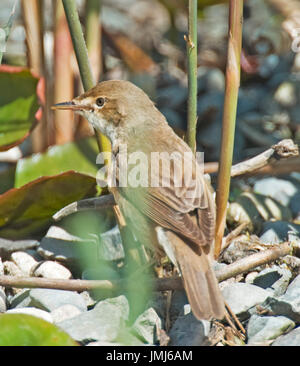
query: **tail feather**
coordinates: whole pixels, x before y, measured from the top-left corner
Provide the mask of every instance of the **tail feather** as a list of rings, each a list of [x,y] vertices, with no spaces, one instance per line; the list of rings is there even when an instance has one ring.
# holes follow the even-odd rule
[[[183,282],[192,311],[196,318],[208,320],[212,318],[222,319],[224,317],[225,311],[224,299],[219,288],[218,282],[210,263],[209,254],[207,254],[202,251],[201,255],[196,253],[173,232],[166,232],[166,233],[175,255],[177,263],[183,278]]]

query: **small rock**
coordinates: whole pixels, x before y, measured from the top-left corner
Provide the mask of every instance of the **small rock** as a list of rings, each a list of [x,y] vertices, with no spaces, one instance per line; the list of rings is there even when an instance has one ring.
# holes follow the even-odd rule
[[[6,312],[7,306],[7,300],[5,292],[0,287],[0,313],[2,313]]]
[[[262,344],[266,341],[275,339],[279,336],[287,332],[295,327],[295,323],[287,317],[281,316],[275,316],[277,317],[269,316],[260,316],[253,314],[250,319],[247,326],[248,344],[254,345],[258,345]]]
[[[294,218],[299,220],[300,222],[300,193],[298,193],[294,195],[293,198],[290,203],[290,208],[292,212]]]
[[[297,327],[297,328],[288,333],[288,334],[281,336],[275,340],[276,341],[272,343],[272,346],[300,346],[300,327]]]
[[[289,286],[285,294],[279,297],[268,297],[261,306],[263,308],[269,311],[274,315],[282,315],[287,317],[298,323],[300,322],[300,275],[298,275]]]
[[[281,268],[275,265],[265,269],[260,272],[253,280],[253,284],[260,287],[264,289],[271,289],[273,292],[273,296],[279,296],[285,293],[290,281],[292,274],[290,270]]]
[[[24,274],[18,266],[13,262],[9,261],[5,261],[3,264],[4,269],[4,273],[7,275],[16,277],[20,277],[24,276]]]
[[[74,339],[81,342],[92,341],[112,342],[116,340],[124,327],[124,322],[128,317],[129,307],[127,301],[127,309],[124,308],[126,298],[123,295],[118,298],[105,300],[97,304],[94,309],[90,310],[72,318],[59,323],[59,327],[65,331]]]
[[[255,271],[253,272],[251,272],[247,274],[245,278],[245,282],[251,284],[253,283],[253,281],[259,273],[260,272]]]
[[[300,239],[300,225],[289,223],[291,222],[278,221],[273,222],[266,222],[263,224],[262,233],[260,237],[261,242],[265,244],[277,244],[286,240],[293,240]]]
[[[58,279],[70,279],[72,276],[71,272],[66,268],[60,264],[56,262],[51,261],[47,261],[40,264],[34,271],[34,276],[37,277],[49,278]]]
[[[274,95],[274,99],[280,104],[284,107],[290,107],[296,104],[297,102],[296,90],[294,85],[290,82],[283,82],[278,88],[275,93]]]
[[[26,276],[30,276],[32,270],[38,263],[34,258],[25,252],[13,252],[11,256],[12,261],[17,265]]]
[[[109,261],[119,260],[125,257],[121,236],[120,231],[118,226],[115,226],[115,227],[108,231],[100,235],[99,257]]]
[[[225,300],[230,307],[233,312],[242,320],[247,319],[250,315],[250,309],[256,305],[260,304],[269,296],[269,292],[257,286],[252,285],[247,283],[234,283],[225,287],[222,291]]]
[[[84,291],[80,293],[80,295],[84,300],[88,309],[92,307],[94,307],[97,302],[93,297],[91,297],[90,293],[88,291]]]
[[[98,244],[93,240],[89,242],[78,237],[70,234],[64,229],[57,226],[52,226],[48,231],[45,237],[43,238],[39,247],[37,250],[40,255],[45,259],[54,260],[64,263],[72,265],[76,264],[82,260],[82,253],[86,252],[87,247],[92,254],[94,258],[98,258]]]
[[[82,313],[82,311],[78,309],[79,308],[75,306],[70,304],[66,304],[66,305],[61,306],[52,311],[51,314],[53,321],[56,324],[65,320],[69,319],[78,315]]]
[[[60,307],[60,306],[70,304],[77,307],[80,311],[86,311],[87,309],[86,305],[82,297],[78,293],[70,291],[59,290],[51,289],[33,289],[30,291],[31,305],[46,311],[52,311]]]
[[[209,321],[203,320],[197,320],[192,313],[188,313],[190,314],[180,316],[175,322],[172,327],[169,334],[170,338],[170,346],[199,346],[203,345],[207,342],[211,324]]]
[[[7,313],[24,314],[31,315],[42,319],[50,323],[53,323],[53,319],[50,313],[43,310],[32,307],[27,307],[25,308],[20,308],[8,310]]]
[[[254,188],[254,192],[271,197],[275,200],[279,202],[284,206],[287,206],[290,202],[291,198],[296,194],[299,188],[296,184],[288,180],[271,177],[266,178],[256,181]]]
[[[146,343],[151,344],[155,344],[155,343],[157,339],[157,333],[158,329],[161,329],[161,320],[153,308],[149,308],[137,318],[132,328],[133,331],[138,337],[139,338]]]
[[[22,289],[20,292],[15,295],[9,300],[10,306],[12,308],[23,308],[29,306],[30,302],[31,302],[30,293],[30,289]]]
[[[24,251],[28,249],[34,249],[38,247],[39,243],[38,241],[34,240],[29,240],[13,241],[1,238],[0,239],[0,256],[3,260],[7,260],[13,252],[22,251]]]

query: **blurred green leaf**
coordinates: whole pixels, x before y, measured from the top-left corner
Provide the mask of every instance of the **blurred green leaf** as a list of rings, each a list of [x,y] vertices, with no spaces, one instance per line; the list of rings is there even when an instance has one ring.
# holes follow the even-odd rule
[[[22,314],[2,314],[0,317],[0,346],[78,346],[78,344],[66,333],[54,325],[42,319],[30,315]]]
[[[0,88],[1,92],[0,107],[0,151],[7,150],[20,143],[29,135],[30,131],[34,128],[36,123],[41,117],[41,111],[39,101],[44,101],[44,85],[42,79],[36,77],[27,69],[3,65],[0,68]]]
[[[20,187],[29,182],[42,176],[50,176],[62,173],[63,172],[71,170],[85,174],[96,176],[97,170],[96,159],[98,152],[96,138],[92,137],[91,138],[83,139],[77,142],[63,145],[58,145],[51,147],[44,153],[36,154],[30,157],[19,160],[17,164],[16,170],[15,187]]]
[[[94,196],[96,192],[96,181],[93,177],[71,171],[51,177],[43,177],[33,181],[19,188],[12,189],[0,196],[0,237],[15,239],[27,237],[45,228],[50,224],[53,214],[65,206],[75,201]]]

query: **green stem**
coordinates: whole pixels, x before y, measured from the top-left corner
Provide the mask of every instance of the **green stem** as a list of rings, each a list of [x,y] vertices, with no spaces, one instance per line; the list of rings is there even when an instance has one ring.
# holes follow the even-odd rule
[[[197,0],[189,0],[189,32],[187,40],[186,38],[187,43],[188,65],[188,112],[187,135],[187,142],[194,153],[196,150],[196,137],[197,115]]]
[[[91,89],[95,85],[89,60],[88,53],[84,38],[82,29],[77,10],[75,0],[62,0],[66,16],[68,23],[73,44],[78,64],[82,82],[85,91]],[[107,138],[103,135],[99,133],[95,129],[95,133],[100,151],[110,151],[110,144]]]
[[[228,53],[227,58],[225,95],[222,130],[222,135],[217,187],[216,198],[217,209],[216,226],[215,257],[217,258],[220,252],[226,221],[227,204],[229,195],[231,170],[234,144],[234,139],[239,86],[240,82],[240,62],[242,39],[243,0],[230,0],[229,11]]]

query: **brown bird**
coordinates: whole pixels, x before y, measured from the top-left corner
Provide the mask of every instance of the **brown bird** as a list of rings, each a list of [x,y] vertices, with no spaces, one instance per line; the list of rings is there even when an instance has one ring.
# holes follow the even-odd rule
[[[159,256],[165,252],[177,267],[182,275],[184,286],[194,315],[199,319],[223,318],[225,311],[224,301],[211,265],[215,227],[215,205],[211,191],[188,145],[174,133],[164,117],[145,93],[130,82],[114,80],[101,83],[87,92],[69,102],[57,104],[54,109],[70,109],[84,116],[94,128],[108,137],[112,145],[112,153],[115,159],[116,188],[110,189],[126,221],[140,243],[150,248]],[[138,187],[127,184],[120,184],[120,170],[125,161],[119,159],[123,146],[127,146],[127,155],[138,152],[148,159],[140,159],[139,174],[135,175],[141,183]],[[177,184],[175,173],[184,160],[184,171],[190,172],[190,177],[184,180],[184,184]],[[153,162],[159,161],[158,169],[150,169]],[[158,159],[152,159],[154,151],[160,154]],[[190,159],[181,159],[186,152]],[[153,178],[160,184],[151,185]],[[133,171],[128,171],[128,178],[133,175]],[[171,153],[172,159],[167,161]],[[149,184],[144,184],[147,179]]]

